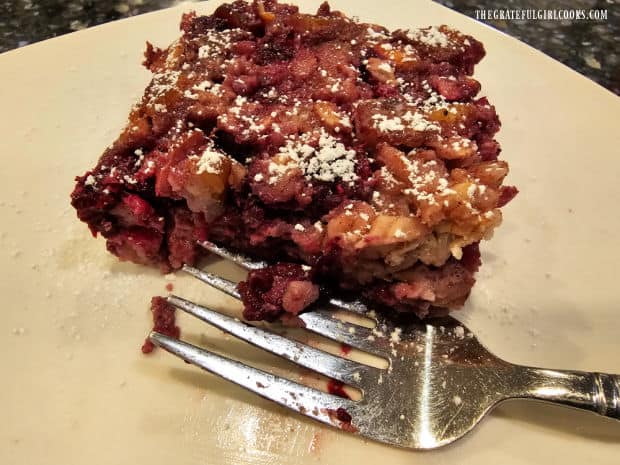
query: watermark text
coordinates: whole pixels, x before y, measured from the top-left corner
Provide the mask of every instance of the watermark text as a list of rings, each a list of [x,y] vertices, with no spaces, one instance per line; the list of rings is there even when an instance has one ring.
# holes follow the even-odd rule
[[[567,20],[574,21],[605,21],[609,18],[607,9],[508,9],[481,9],[475,11],[475,16],[477,20],[496,20],[519,21],[563,21]]]

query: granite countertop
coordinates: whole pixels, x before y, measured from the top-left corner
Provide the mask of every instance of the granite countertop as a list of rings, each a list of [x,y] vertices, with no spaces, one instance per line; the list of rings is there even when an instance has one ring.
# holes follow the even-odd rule
[[[444,5],[476,19],[476,11],[487,10],[491,8],[498,10],[515,9],[561,10],[565,9],[576,10],[607,10],[607,20],[517,20],[487,19],[482,21],[497,29],[517,38],[556,59],[620,96],[620,11],[616,0],[501,0],[494,2],[487,0],[435,0]],[[0,53],[35,42],[110,21],[168,7],[182,2],[178,0],[118,0],[114,1],[96,0],[0,0]]]

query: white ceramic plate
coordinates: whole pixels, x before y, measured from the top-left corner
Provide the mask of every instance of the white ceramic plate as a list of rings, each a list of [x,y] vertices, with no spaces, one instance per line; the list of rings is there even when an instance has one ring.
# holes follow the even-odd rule
[[[507,465],[521,463],[616,464],[620,441],[620,425],[583,412],[519,402],[502,405],[466,438],[444,449],[420,453],[390,448],[324,427],[180,362],[161,351],[147,358],[140,353],[141,339],[149,329],[148,299],[163,292],[169,279],[150,269],[121,263],[106,253],[102,240],[93,240],[68,204],[74,176],[89,168],[121,129],[131,104],[139,97],[150,76],[139,66],[145,39],[164,46],[178,36],[178,24],[182,10],[213,11],[218,1],[167,10],[113,23],[0,55],[2,116],[0,127],[0,294],[3,300],[0,330],[0,361],[3,372],[0,388],[0,464],[275,464],[442,463]],[[505,222],[492,241],[483,245],[484,265],[466,310],[458,314],[496,354],[515,362],[551,367],[620,372],[618,272],[620,249],[618,243],[620,189],[616,180],[620,169],[618,120],[620,99],[558,63],[515,40],[431,2],[333,0],[333,6],[363,19],[396,28],[446,23],[473,35],[484,42],[488,54],[475,73],[502,118],[502,156],[511,163],[510,179],[522,192],[505,210]],[[267,367],[277,360],[180,315],[183,336]],[[173,281],[176,292],[234,313],[239,304],[180,276]],[[211,266],[230,276],[239,273],[220,263]],[[318,1],[302,1],[304,11],[316,9]]]

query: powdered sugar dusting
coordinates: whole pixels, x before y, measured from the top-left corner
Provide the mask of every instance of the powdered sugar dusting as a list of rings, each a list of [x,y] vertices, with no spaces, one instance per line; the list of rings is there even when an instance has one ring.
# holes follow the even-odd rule
[[[200,156],[197,163],[197,174],[207,173],[214,174],[218,174],[221,172],[223,160],[226,158],[226,155],[216,150],[212,147],[206,147]]]
[[[285,154],[291,159],[291,163],[302,170],[306,179],[333,182],[339,179],[348,183],[352,183],[359,178],[355,172],[356,159],[356,152],[351,149],[347,149],[344,144],[326,132],[322,130],[319,138],[317,147],[309,144],[303,137],[297,140],[289,140],[286,146],[280,148],[280,153]],[[276,167],[273,171],[270,164],[270,172],[279,170]]]
[[[430,26],[432,27],[409,31],[408,30],[407,37],[412,40],[433,47],[440,47],[444,48],[449,46],[451,42],[449,38],[445,33],[441,31],[435,26]]]

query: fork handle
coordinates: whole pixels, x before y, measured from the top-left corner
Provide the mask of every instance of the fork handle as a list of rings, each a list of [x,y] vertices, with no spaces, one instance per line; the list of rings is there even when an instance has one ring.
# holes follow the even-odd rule
[[[543,369],[530,367],[520,367],[515,374],[519,381],[515,384],[519,387],[510,397],[535,399],[565,405],[595,412],[604,416],[620,420],[620,375],[600,373]]]

